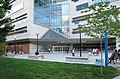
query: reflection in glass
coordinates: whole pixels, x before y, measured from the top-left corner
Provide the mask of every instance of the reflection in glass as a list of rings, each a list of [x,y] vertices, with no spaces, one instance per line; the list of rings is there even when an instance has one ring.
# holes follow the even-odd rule
[[[69,30],[69,5],[67,1],[68,0],[58,0],[55,5],[55,3],[52,3],[54,1],[56,0],[53,0],[52,1],[51,3],[50,1],[51,0],[46,1],[48,0],[34,0],[34,23],[42,26],[50,28],[58,32],[68,36],[69,32],[68,28]]]

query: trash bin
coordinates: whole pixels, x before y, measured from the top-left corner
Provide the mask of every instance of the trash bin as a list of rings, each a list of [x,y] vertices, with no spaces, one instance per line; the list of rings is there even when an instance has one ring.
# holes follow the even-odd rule
[[[102,67],[103,65],[104,67],[104,62],[102,58],[102,61],[101,60],[101,59],[96,59],[95,64],[97,66],[101,66],[101,62],[102,62]]]

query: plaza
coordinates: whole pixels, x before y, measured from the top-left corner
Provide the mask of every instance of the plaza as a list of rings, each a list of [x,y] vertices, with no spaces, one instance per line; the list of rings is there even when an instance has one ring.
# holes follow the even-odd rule
[[[42,56],[40,55],[46,56],[44,58],[40,57],[36,58],[29,58],[29,56],[35,56],[35,53],[29,54],[14,54],[14,56],[7,55],[9,56],[6,57],[10,58],[25,59],[34,60],[45,61],[58,62],[71,63],[86,64],[91,64],[95,65],[96,61],[96,59],[97,59],[101,60],[101,56],[100,52],[99,55],[94,55],[96,54],[89,55],[88,51],[82,51],[82,57],[84,57],[88,58],[88,61],[83,61],[79,59],[73,60],[74,61],[70,60],[66,60],[66,57],[79,57],[80,54],[78,50],[76,53],[75,51],[75,56],[72,56],[72,53],[68,53],[64,52],[65,53],[51,52],[52,53],[46,52],[39,52],[39,55],[37,56]],[[118,60],[116,64],[112,64],[114,63],[109,64],[109,66],[115,66],[118,67],[116,66],[120,67],[119,63],[120,65],[120,61]],[[102,57],[104,61],[103,62],[104,64],[103,65],[105,66],[105,55],[104,51],[102,52],[103,56]],[[110,52],[109,50],[108,57],[110,57],[113,51],[111,50]]]

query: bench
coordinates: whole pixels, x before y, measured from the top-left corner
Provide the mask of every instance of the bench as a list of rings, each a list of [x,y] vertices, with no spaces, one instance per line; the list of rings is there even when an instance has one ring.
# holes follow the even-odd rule
[[[44,56],[46,55],[29,55],[28,58],[33,59],[38,59],[40,57],[43,59],[47,58]]]
[[[5,53],[4,56],[8,58],[14,58],[15,54],[13,53],[7,52],[9,53]]]
[[[66,61],[71,61],[80,62],[84,61],[83,62],[85,61],[88,62],[89,61],[89,57],[77,57],[71,56],[73,57],[66,57]]]

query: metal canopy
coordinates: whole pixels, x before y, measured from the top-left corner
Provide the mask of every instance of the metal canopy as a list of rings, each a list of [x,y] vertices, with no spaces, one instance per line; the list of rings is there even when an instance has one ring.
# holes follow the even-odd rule
[[[48,40],[46,39],[52,40],[56,40],[54,39],[58,40],[60,39],[64,40],[68,39],[68,38],[60,33],[57,32],[51,29],[49,29],[49,31],[40,39],[45,39]]]

